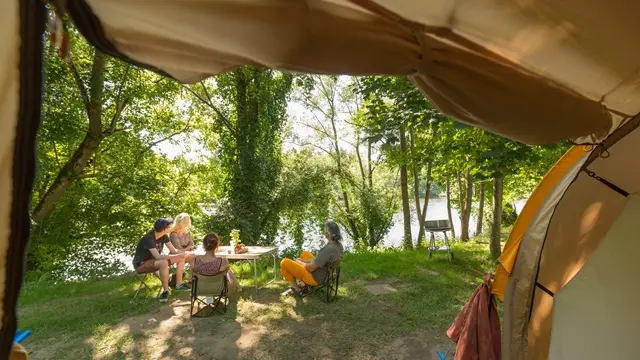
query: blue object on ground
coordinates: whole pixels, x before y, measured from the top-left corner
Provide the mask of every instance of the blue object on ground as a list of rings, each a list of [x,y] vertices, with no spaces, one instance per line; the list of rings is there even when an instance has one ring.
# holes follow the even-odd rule
[[[437,351],[437,355],[439,356],[440,360],[446,360],[445,355],[445,353],[441,351]]]
[[[31,333],[30,329],[23,332],[19,332],[21,331],[19,330],[16,331],[16,335],[14,338],[14,342],[16,343],[20,343],[26,339]]]

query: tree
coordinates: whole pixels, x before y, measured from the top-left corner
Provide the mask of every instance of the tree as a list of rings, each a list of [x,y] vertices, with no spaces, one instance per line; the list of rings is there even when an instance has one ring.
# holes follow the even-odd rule
[[[54,56],[51,48],[45,64],[48,78],[45,105],[45,116],[80,117],[86,119],[86,130],[81,141],[62,164],[53,180],[46,182],[46,190],[42,187],[32,212],[32,219],[38,224],[49,217],[71,184],[83,177],[87,167],[92,161],[102,142],[107,138],[127,128],[127,118],[134,116],[135,112],[146,106],[145,102],[160,96],[167,96],[176,85],[164,80],[161,92],[153,92],[159,88],[145,86],[152,75],[108,57],[92,48],[72,31],[76,40],[65,62]],[[71,90],[70,82],[75,85],[75,90]],[[70,112],[64,115],[60,111]],[[55,104],[49,108],[47,104]],[[156,76],[158,82],[162,79]]]
[[[129,251],[139,236],[148,230],[154,219],[177,209],[192,211],[197,218],[198,209],[191,197],[167,199],[159,195],[179,193],[177,181],[183,181],[182,174],[193,173],[185,185],[199,177],[200,167],[167,158],[157,152],[157,146],[170,141],[179,135],[190,133],[197,122],[186,111],[176,108],[174,103],[178,94],[178,85],[151,72],[138,69],[96,52],[70,29],[74,42],[67,62],[60,58],[52,47],[45,46],[45,89],[43,97],[43,121],[37,144],[38,164],[33,196],[32,216],[35,222],[27,258],[27,267],[31,270],[54,271],[65,276],[76,274],[81,277],[111,274],[123,267],[116,257],[107,254]],[[175,179],[165,176],[167,169],[175,169]]]
[[[481,182],[479,185],[479,196],[478,194],[479,200],[478,211],[476,225],[476,230],[475,235],[477,236],[482,234],[483,230],[484,211],[485,195],[485,182]]]
[[[387,160],[398,166],[400,170],[401,193],[403,202],[404,247],[412,247],[411,226],[411,218],[408,191],[408,176],[407,169],[411,168],[413,176],[414,198],[417,217],[421,229],[418,234],[418,244],[423,235],[423,222],[426,217],[426,205],[421,212],[419,204],[419,197],[415,196],[420,180],[420,175],[427,164],[432,164],[433,150],[429,148],[431,124],[445,119],[406,78],[382,76],[363,78],[360,84],[360,91],[364,96],[365,100],[366,120],[365,131],[373,141],[382,141]],[[410,131],[410,146],[407,152],[405,129]],[[395,147],[398,142],[400,147]]]
[[[219,149],[224,189],[219,200],[218,214],[214,216],[212,225],[225,233],[234,228],[239,228],[242,242],[249,244],[255,244],[262,239],[270,243],[275,236],[280,219],[278,211],[273,211],[276,206],[281,167],[282,130],[286,120],[286,105],[292,86],[293,76],[275,71],[245,67],[240,68],[190,87],[184,87],[192,95],[192,99],[212,120],[211,125],[215,127],[214,132],[219,133],[219,143],[210,145],[214,151]]]
[[[478,140],[477,149],[479,154],[479,176],[487,177],[493,179],[493,206],[492,223],[490,239],[491,258],[495,260],[500,256],[501,250],[501,226],[503,199],[503,188],[504,178],[516,172],[525,162],[530,161],[533,151],[533,147],[507,139],[497,135],[482,131],[479,135]]]
[[[353,82],[346,82],[344,77],[307,75],[298,77],[298,97],[308,111],[308,115],[298,123],[311,130],[314,136],[311,140],[307,139],[301,145],[318,151],[332,161],[338,193],[333,199],[334,217],[343,224],[348,235],[359,245],[374,247],[380,242],[391,226],[396,207],[394,197],[374,182],[374,172],[381,159],[374,160],[376,149],[372,141],[366,139],[366,156],[364,160],[361,152],[363,124],[364,118],[360,106],[363,100],[356,90],[358,79],[352,79]]]

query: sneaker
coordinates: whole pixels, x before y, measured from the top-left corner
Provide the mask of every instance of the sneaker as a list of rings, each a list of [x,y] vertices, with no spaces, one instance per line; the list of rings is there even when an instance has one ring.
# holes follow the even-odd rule
[[[175,287],[175,290],[180,291],[186,291],[191,289],[183,283]]]
[[[160,302],[164,302],[168,301],[169,296],[169,292],[167,291],[163,291],[162,293],[158,298]]]

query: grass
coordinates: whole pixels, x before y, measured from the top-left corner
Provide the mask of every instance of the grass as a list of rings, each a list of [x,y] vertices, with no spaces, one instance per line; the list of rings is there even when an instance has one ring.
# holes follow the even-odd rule
[[[135,284],[130,277],[121,277],[103,281],[52,285],[31,282],[24,286],[19,305],[19,328],[32,330],[32,335],[25,343],[32,359],[145,359],[149,358],[202,359],[218,358],[249,359],[278,359],[297,358],[301,346],[310,358],[374,359],[405,352],[407,358],[425,351],[450,350],[454,347],[444,333],[481,279],[484,272],[491,270],[486,244],[454,244],[455,262],[450,266],[444,253],[438,253],[429,261],[426,249],[410,251],[376,251],[345,255],[342,265],[341,285],[337,301],[328,305],[317,298],[303,300],[279,296],[287,285],[280,279],[254,295],[252,287],[248,286],[242,296],[225,315],[191,320],[188,315],[188,293],[174,293],[169,304],[161,304],[151,297],[131,301]],[[389,284],[397,291],[373,296],[366,289],[367,284]],[[251,274],[247,266],[234,269],[240,276]],[[260,278],[266,281],[270,275],[262,264]],[[250,285],[249,280],[242,280],[244,285]]]

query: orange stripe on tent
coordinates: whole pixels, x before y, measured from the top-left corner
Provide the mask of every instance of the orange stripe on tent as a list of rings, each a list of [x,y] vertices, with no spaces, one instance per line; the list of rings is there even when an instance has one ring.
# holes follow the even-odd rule
[[[513,268],[523,236],[541,206],[549,194],[566,174],[569,169],[573,166],[586,154],[587,150],[586,146],[574,146],[551,168],[529,198],[516,221],[499,259],[492,286],[492,294],[496,295],[502,302],[504,299],[504,291],[509,277]]]

